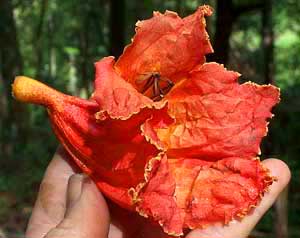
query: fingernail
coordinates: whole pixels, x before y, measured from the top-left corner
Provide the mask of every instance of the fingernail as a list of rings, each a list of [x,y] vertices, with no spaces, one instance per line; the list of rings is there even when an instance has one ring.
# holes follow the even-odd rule
[[[92,181],[90,177],[86,175],[83,180],[83,181],[82,185],[85,186],[93,183],[92,182]]]
[[[90,177],[89,176],[85,176],[82,182],[82,191],[81,191],[82,193],[81,195],[85,192],[83,191],[90,190],[91,186],[93,183]]]

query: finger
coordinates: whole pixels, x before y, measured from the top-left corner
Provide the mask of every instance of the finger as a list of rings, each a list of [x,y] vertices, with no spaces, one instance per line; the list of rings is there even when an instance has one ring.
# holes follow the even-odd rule
[[[79,170],[72,164],[69,157],[65,151],[61,148],[57,150],[57,151],[48,167],[42,182],[40,186],[40,190],[28,225],[26,233],[26,237],[31,238],[40,238],[44,236],[49,230],[57,225],[61,221],[64,216],[66,207],[66,193],[68,181],[70,176]]]
[[[88,177],[80,175],[73,175],[69,181],[67,193],[67,201],[72,204],[67,204],[66,212],[63,220],[44,237],[47,238],[64,238],[71,237],[75,238],[94,237],[103,238],[108,236],[109,226],[110,222],[108,208],[104,198],[95,185]]]
[[[270,171],[271,175],[277,178],[277,181],[270,186],[270,190],[264,196],[262,200],[258,206],[254,210],[252,214],[247,216],[241,221],[232,221],[228,226],[218,225],[212,226],[202,230],[197,229],[193,231],[188,234],[187,238],[209,238],[213,236],[215,238],[229,238],[233,237],[238,238],[242,238],[247,237],[252,230],[264,214],[272,205],[281,192],[287,185],[291,177],[289,169],[287,165],[282,161],[275,159],[269,159],[262,162]]]
[[[86,177],[86,175],[80,174],[74,174],[69,178],[67,192],[67,204],[66,211],[71,209],[78,200],[80,198],[82,187],[82,183],[83,181]]]

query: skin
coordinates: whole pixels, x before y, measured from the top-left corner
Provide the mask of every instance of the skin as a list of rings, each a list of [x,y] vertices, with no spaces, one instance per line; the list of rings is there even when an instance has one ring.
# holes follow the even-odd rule
[[[167,237],[158,226],[150,224],[138,215],[123,211],[118,210],[118,220],[114,214],[114,206],[108,203],[92,181],[84,175],[79,173],[79,169],[75,166],[67,154],[63,149],[58,149],[46,172],[43,180],[40,189],[26,233],[26,237],[31,238],[100,238],[108,237],[111,238],[133,238],[137,237],[142,238],[160,238]],[[237,221],[232,221],[228,226],[215,225],[203,230],[194,230],[187,234],[185,238],[246,238],[264,214],[272,205],[280,193],[287,185],[290,179],[290,173],[289,169],[285,163],[276,159],[267,159],[262,162],[278,180],[271,185],[268,193],[266,193],[261,202],[251,215],[246,216],[241,222]]]

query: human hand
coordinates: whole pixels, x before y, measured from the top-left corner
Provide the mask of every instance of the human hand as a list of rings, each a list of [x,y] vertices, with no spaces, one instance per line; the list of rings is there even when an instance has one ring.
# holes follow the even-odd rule
[[[139,232],[146,230],[151,230],[146,234],[163,234],[160,228],[151,229],[156,226],[151,225],[143,218],[137,214],[119,208],[110,203],[111,214],[113,218],[111,220],[108,209],[108,205],[101,193],[93,182],[86,176],[79,174],[80,171],[66,152],[60,147],[48,167],[40,187],[40,189],[26,232],[26,238],[81,238],[85,237],[90,238],[103,238],[108,236],[111,238],[128,238],[141,237]],[[138,232],[135,228],[141,228]]]
[[[93,182],[87,177],[79,173],[79,169],[74,165],[68,155],[63,149],[59,148],[48,167],[40,187],[40,190],[26,232],[26,237],[31,238],[65,238],[70,237],[74,238],[91,237],[107,237],[109,225],[109,212],[105,200]]]
[[[79,169],[75,166],[67,154],[61,149],[59,149],[49,166],[43,179],[35,206],[27,228],[26,237],[31,238],[81,238],[85,237],[90,238],[102,238],[106,237],[115,238],[135,238],[139,237],[150,238],[164,238],[169,237],[161,231],[160,227],[152,224],[140,216],[115,207],[110,205],[112,220],[110,217],[108,206],[104,198],[95,185],[89,178],[79,173]],[[270,169],[272,175],[278,178],[278,181],[273,183],[269,191],[258,206],[251,215],[245,217],[241,222],[233,221],[228,226],[216,225],[203,230],[197,229],[192,231],[185,237],[190,238],[243,238],[247,237],[253,228],[263,215],[271,206],[280,193],[287,184],[290,178],[290,173],[288,167],[281,161],[273,159],[263,161],[264,165]]]

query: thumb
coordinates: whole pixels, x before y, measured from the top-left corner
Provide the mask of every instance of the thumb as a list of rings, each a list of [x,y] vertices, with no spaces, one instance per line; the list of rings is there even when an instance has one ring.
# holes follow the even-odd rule
[[[92,237],[103,238],[108,236],[109,224],[110,222],[108,209],[104,198],[95,185],[88,177],[80,174],[76,174],[71,176],[68,182],[67,195],[67,205],[64,219],[54,228],[49,231],[45,238],[67,238],[71,237],[75,238]]]

